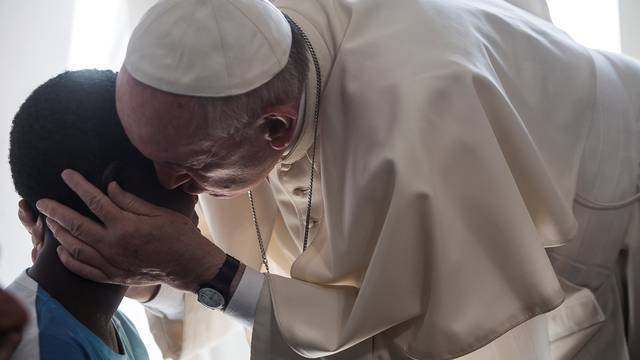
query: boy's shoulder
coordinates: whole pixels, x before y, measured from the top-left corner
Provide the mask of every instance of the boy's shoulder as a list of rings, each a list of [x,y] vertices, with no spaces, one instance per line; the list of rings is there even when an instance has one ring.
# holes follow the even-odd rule
[[[75,339],[68,336],[53,333],[50,331],[32,331],[24,334],[20,344],[11,358],[13,360],[58,360],[62,359],[69,360],[83,360],[94,359],[84,346]]]
[[[27,275],[25,271],[6,289],[24,305],[29,317],[29,322],[23,333],[23,337],[12,359],[17,360],[27,359],[32,360],[67,359],[72,360],[83,359],[126,359],[130,360],[149,359],[146,351],[132,323],[122,314],[117,312],[113,319],[114,326],[122,342],[126,355],[116,354],[108,347],[92,332],[81,323],[58,302],[53,298],[32,279]]]
[[[37,284],[27,276],[25,271],[6,288],[6,291],[13,295],[21,304],[27,313],[28,322],[23,331],[21,342],[11,358],[17,360],[26,359],[39,359],[38,332],[36,308],[35,304],[37,293]]]

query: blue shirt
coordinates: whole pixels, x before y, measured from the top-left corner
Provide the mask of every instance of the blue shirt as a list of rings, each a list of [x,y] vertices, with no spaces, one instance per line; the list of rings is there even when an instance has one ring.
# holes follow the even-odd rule
[[[112,323],[118,335],[124,354],[119,354],[114,351],[63,307],[59,302],[54,299],[32,279],[27,275],[26,270],[6,289],[22,302],[30,316],[30,321],[26,328],[21,342],[12,358],[16,360],[86,360],[90,359],[121,360],[148,360],[148,354],[134,326],[128,318],[119,311],[115,313],[112,319]]]

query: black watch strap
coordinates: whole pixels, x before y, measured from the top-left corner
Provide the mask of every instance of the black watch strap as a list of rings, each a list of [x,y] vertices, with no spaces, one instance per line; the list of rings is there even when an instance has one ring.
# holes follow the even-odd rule
[[[230,289],[232,283],[237,273],[240,266],[240,262],[230,255],[226,255],[225,261],[214,278],[210,281],[201,285],[198,291],[198,301],[208,307],[221,310],[225,310],[231,298]]]

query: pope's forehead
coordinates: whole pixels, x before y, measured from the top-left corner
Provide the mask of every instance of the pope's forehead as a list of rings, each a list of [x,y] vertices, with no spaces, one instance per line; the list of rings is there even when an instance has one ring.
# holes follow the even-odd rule
[[[168,93],[157,90],[129,81],[119,81],[118,98],[118,111],[125,131],[132,142],[145,156],[157,161],[171,161],[184,160],[184,153],[192,153],[204,139],[203,135],[207,133],[207,119],[200,115],[197,108],[197,99]]]

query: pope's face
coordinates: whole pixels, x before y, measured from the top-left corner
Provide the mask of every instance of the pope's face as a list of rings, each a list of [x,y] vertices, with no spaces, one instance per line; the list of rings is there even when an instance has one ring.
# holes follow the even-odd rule
[[[257,128],[252,128],[235,137],[213,135],[209,126],[215,126],[216,119],[211,119],[196,109],[192,98],[162,92],[141,84],[131,77],[123,67],[118,77],[116,95],[118,112],[127,135],[132,142],[143,154],[154,162],[158,178],[162,185],[169,189],[179,188],[190,194],[208,193],[217,197],[232,197],[244,193],[265,178],[278,161],[281,153],[272,149]]]

